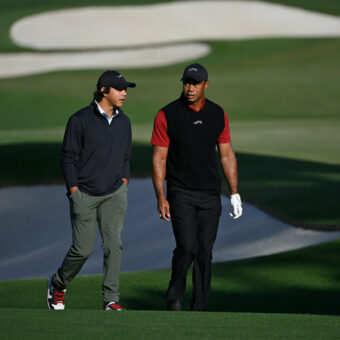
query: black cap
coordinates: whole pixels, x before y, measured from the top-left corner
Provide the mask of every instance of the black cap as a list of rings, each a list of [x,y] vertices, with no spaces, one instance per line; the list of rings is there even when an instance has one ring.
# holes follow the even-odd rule
[[[97,84],[97,88],[99,91],[101,87],[109,86],[117,89],[121,89],[129,87],[135,87],[136,85],[137,84],[131,82],[127,82],[124,78],[119,72],[112,70],[106,70],[99,78]]]
[[[183,73],[182,80],[181,78],[182,81],[186,79],[192,79],[199,82],[208,80],[208,73],[206,69],[201,65],[197,63],[193,63],[195,64],[188,65],[185,69]]]

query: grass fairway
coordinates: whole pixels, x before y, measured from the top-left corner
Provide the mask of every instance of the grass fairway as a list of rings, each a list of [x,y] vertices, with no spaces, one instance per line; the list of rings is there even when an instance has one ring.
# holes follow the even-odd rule
[[[49,0],[48,2],[43,0],[16,0],[15,2],[8,0],[2,0],[0,3],[0,52],[7,52],[24,50],[16,45],[9,39],[9,28],[13,22],[25,16],[34,14],[45,11],[55,10],[63,8],[70,8],[86,6],[121,5],[137,5],[158,3],[167,2],[173,2],[170,0],[98,0],[73,0],[72,2],[65,0]],[[268,0],[268,2],[303,8],[314,11],[335,15],[340,15],[340,4],[338,0]]]
[[[272,215],[293,224],[314,228],[333,229],[340,221],[339,201],[340,183],[340,165],[326,164],[280,157],[242,153],[238,153],[240,188],[243,198],[255,204]],[[8,144],[0,145],[0,157],[2,161],[0,168],[0,185],[4,186],[8,183],[17,184],[46,184],[58,182],[62,183],[62,175],[59,165],[61,143],[40,143]],[[152,149],[150,145],[134,142],[132,149],[131,168],[133,177],[151,176],[151,165]],[[227,193],[226,184],[224,189]]]
[[[240,190],[244,199],[254,203],[274,215],[297,224],[324,226],[340,226],[339,196],[340,136],[339,132],[340,124],[338,86],[340,82],[340,39],[259,39],[247,41],[209,42],[213,52],[200,60],[208,69],[211,85],[207,92],[207,97],[223,106],[230,116],[233,145],[238,154],[240,166]],[[55,72],[25,77],[0,80],[0,97],[2,105],[0,135],[0,185],[36,184],[62,181],[59,165],[60,149],[64,128],[68,118],[73,112],[89,103],[98,75],[102,70],[89,71]],[[132,155],[132,172],[134,176],[151,175],[151,149],[149,143],[153,120],[157,110],[179,95],[181,89],[179,80],[184,63],[161,68],[121,70],[124,75],[137,83],[137,88],[130,91],[124,110],[130,117],[133,127],[134,149]],[[21,6],[14,6],[8,1],[3,2],[0,17],[4,19],[0,25],[9,25],[9,21],[27,14],[71,5],[66,1],[46,3],[40,0],[20,1]],[[300,0],[293,3],[304,8],[340,14],[340,3],[335,1],[306,1]],[[87,0],[83,2],[75,1],[72,6],[85,5],[112,4],[108,1],[95,2]],[[6,43],[3,30],[0,40],[3,51],[19,48]],[[135,1],[116,1],[116,5],[138,3]],[[287,0],[280,3],[291,5],[293,1]]]
[[[179,313],[164,312],[164,292],[167,286],[170,274],[169,270],[162,270],[127,273],[121,274],[121,303],[129,310],[124,313],[106,313],[101,310],[101,275],[77,277],[67,289],[67,312],[51,312],[47,310],[45,299],[46,287],[46,279],[11,281],[0,282],[0,338],[5,339],[45,339],[49,336],[54,339],[66,338],[70,339],[77,338],[92,339],[96,336],[106,339],[112,337],[112,333],[124,338],[167,339],[216,339],[337,339],[340,333],[340,291],[338,283],[340,260],[338,256],[339,241],[276,255],[213,265],[212,296],[207,312],[188,312],[192,286],[188,278],[188,287],[185,299],[185,312]]]
[[[340,225],[339,196],[340,135],[338,131],[340,126],[338,86],[340,82],[340,39],[276,39],[233,42],[212,42],[213,53],[201,60],[209,70],[211,85],[206,96],[224,106],[230,116],[233,145],[238,154],[240,165],[240,182],[242,196],[276,216],[306,224],[325,225]],[[0,167],[0,185],[35,184],[62,181],[59,165],[60,145],[65,125],[69,116],[79,108],[89,103],[99,71],[78,71],[74,72],[58,72],[18,78],[0,80],[0,96],[2,101],[0,139],[0,155],[3,160]],[[130,91],[124,110],[131,118],[135,143],[132,155],[132,171],[134,176],[150,175],[151,148],[148,143],[152,129],[152,121],[157,110],[181,92],[179,77],[185,64],[160,68],[122,71],[127,78],[136,81],[138,87]]]
[[[340,239],[328,243],[280,254],[237,261],[213,264],[212,275],[212,297],[206,312],[233,312],[304,314],[340,315],[340,288],[338,283],[340,262],[338,251],[340,244]],[[120,281],[121,304],[129,310],[147,310],[162,311],[165,307],[164,295],[170,278],[170,269],[122,273]],[[0,281],[0,308],[24,309],[46,309],[46,288],[47,278],[39,279]],[[68,310],[91,309],[97,310],[102,308],[101,291],[101,275],[77,276],[68,287],[67,298],[67,306]],[[187,283],[188,286],[184,301],[184,309],[189,311],[192,286],[189,272]]]
[[[266,0],[266,2],[270,2],[278,4],[284,4],[284,5],[296,7],[305,9],[318,12],[322,12],[327,14],[336,15],[340,15],[340,4],[338,0]]]
[[[235,313],[196,313],[184,312],[180,313],[145,311],[130,311],[123,313],[107,313],[102,311],[82,310],[59,312],[52,312],[33,309],[23,310],[4,309],[0,311],[3,325],[0,329],[0,338],[8,340],[21,338],[38,340],[53,339],[111,339],[115,337],[122,339],[298,339],[338,339],[340,328],[339,317],[332,316],[271,314]]]
[[[266,128],[274,127],[283,120],[287,124],[303,126],[303,120],[319,120],[331,124],[335,120],[339,120],[339,106],[338,87],[340,76],[339,62],[340,58],[340,39],[264,39],[262,40],[222,42],[210,42],[213,52],[200,60],[207,67],[211,84],[207,91],[207,96],[225,108],[232,122],[255,121],[271,123]],[[0,97],[2,104],[1,117],[1,131],[60,128],[64,127],[70,115],[91,101],[97,79],[102,70],[86,71],[55,72],[18,78],[0,79]],[[127,79],[134,80],[137,84],[136,89],[129,89],[128,99],[124,107],[130,118],[133,125],[152,123],[157,110],[180,95],[181,87],[180,78],[186,63],[160,68],[126,70],[122,70]],[[17,114],[24,109],[19,120]]]
[[[129,273],[121,274],[121,302],[129,310],[125,313],[106,313],[101,310],[100,276],[85,276],[76,278],[69,287],[67,295],[67,311],[59,313],[45,310],[46,278],[42,279],[0,282],[0,339],[110,339],[115,337],[129,339],[339,339],[340,329],[339,249],[340,241],[330,243],[284,254],[214,265],[211,302],[206,313],[170,313],[164,311],[164,294],[170,275],[169,270]],[[238,151],[240,170],[240,191],[242,196],[274,215],[289,220],[326,227],[340,223],[339,199],[340,145],[339,123],[340,39],[265,39],[251,41],[211,42],[212,54],[200,60],[208,68],[212,84],[206,96],[225,107],[230,117],[234,149]],[[61,142],[64,128],[69,115],[89,102],[100,70],[93,71],[59,72],[9,79],[0,79],[0,116],[0,186],[31,183],[36,184],[62,181],[59,163]],[[121,70],[126,78],[137,82],[138,87],[130,92],[124,110],[130,117],[133,124],[134,143],[132,157],[132,171],[135,176],[150,175],[151,148],[147,143],[150,137],[153,117],[159,108],[177,96],[180,90],[179,80],[184,64],[169,67],[138,70]],[[71,2],[64,0],[3,0],[0,4],[0,49],[1,53],[24,50],[11,42],[8,34],[10,25],[21,17],[47,10],[90,5],[123,5],[162,2],[153,0],[75,0]],[[276,2],[340,16],[340,2],[336,0],[271,0]],[[188,281],[185,309],[189,305],[191,286]]]

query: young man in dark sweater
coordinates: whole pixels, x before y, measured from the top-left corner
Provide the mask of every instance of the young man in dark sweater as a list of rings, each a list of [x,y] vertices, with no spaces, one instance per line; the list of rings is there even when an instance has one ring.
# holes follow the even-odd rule
[[[216,237],[219,219],[221,214],[221,201],[220,197],[221,189],[216,152],[217,145],[224,174],[228,182],[231,193],[232,217],[237,218],[242,215],[242,205],[238,189],[237,161],[231,145],[228,118],[223,109],[216,104],[205,98],[204,94],[209,84],[207,71],[201,64],[191,64],[185,68],[182,79],[183,85],[183,90],[180,98],[172,102],[159,111],[156,117],[151,142],[153,146],[153,181],[158,202],[158,211],[161,218],[167,221],[171,220],[176,243],[172,261],[172,274],[166,297],[168,310],[178,311],[182,310],[182,300],[185,290],[187,272],[193,262],[193,294],[191,304],[191,310],[202,311],[206,308],[210,295],[212,250]],[[167,196],[164,187],[165,179],[167,184]]]
[[[108,70],[102,74],[98,80],[93,102],[70,117],[65,132],[62,150],[61,165],[67,188],[67,195],[69,199],[72,230],[72,245],[59,269],[48,280],[47,302],[49,309],[64,310],[66,287],[78,273],[92,252],[95,240],[97,221],[102,236],[104,257],[104,268],[102,290],[105,310],[120,311],[124,310],[119,304],[119,277],[122,247],[121,242],[121,234],[125,214],[127,207],[127,189],[130,173],[129,162],[131,150],[131,128],[129,119],[120,108],[125,101],[128,87],[136,87],[135,83],[127,82],[119,72]]]

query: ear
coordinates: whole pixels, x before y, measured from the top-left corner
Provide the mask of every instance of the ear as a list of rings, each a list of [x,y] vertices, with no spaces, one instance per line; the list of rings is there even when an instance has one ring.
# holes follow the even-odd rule
[[[211,83],[207,80],[205,83],[204,88],[205,91],[207,88],[210,84]]]
[[[106,94],[105,92],[104,94],[105,89],[104,85],[103,87],[100,88],[100,92],[104,95],[105,98]]]

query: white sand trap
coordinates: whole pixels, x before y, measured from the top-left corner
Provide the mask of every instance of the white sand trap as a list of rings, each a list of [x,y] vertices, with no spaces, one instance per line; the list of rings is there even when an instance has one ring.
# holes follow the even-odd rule
[[[44,50],[59,49],[94,48],[132,46],[187,41],[219,39],[242,39],[272,37],[340,37],[340,17],[322,14],[296,8],[256,1],[191,1],[139,6],[88,7],[47,12],[26,17],[18,21],[11,27],[10,34],[13,41],[21,46]]]
[[[117,50],[76,53],[53,53],[49,54],[37,53],[0,54],[0,78],[17,76],[57,70],[81,69],[154,67],[194,60],[208,54],[210,50],[209,46],[202,44],[176,45],[167,47],[150,45],[210,40],[246,39],[276,37],[340,37],[340,18],[286,6],[254,1],[191,1],[139,6],[88,7],[46,12],[22,18],[13,24],[10,30],[11,39],[19,45],[39,50],[114,48],[129,47],[128,51]],[[139,50],[134,47],[144,47]]]
[[[68,210],[68,201],[65,195],[65,188],[61,184],[52,186],[20,187],[4,188],[0,190],[0,214],[1,218],[0,231],[0,280],[15,279],[34,277],[46,277],[56,270],[61,263],[71,243],[71,229]],[[298,229],[274,219],[253,206],[248,204],[244,204],[244,215],[238,220],[231,219],[226,208],[226,199],[223,197],[223,211],[216,243],[214,249],[214,261],[227,261],[276,253],[299,248],[332,240],[340,237],[340,232],[320,232]],[[171,267],[172,252],[175,245],[170,223],[160,220],[156,211],[156,203],[151,179],[132,179],[129,188],[129,205],[123,232],[123,254],[122,271],[146,270]],[[102,273],[102,251],[100,245],[100,238],[98,235],[94,251],[82,270],[82,274]]]
[[[0,54],[0,77],[12,77],[39,73],[44,72],[63,70],[92,69],[115,67],[113,68],[131,68],[154,67],[164,66],[184,61],[202,57],[208,54],[211,49],[207,44],[197,43],[191,43],[189,44],[179,44],[166,46],[141,48],[132,50],[85,52],[45,53],[24,53]]]

